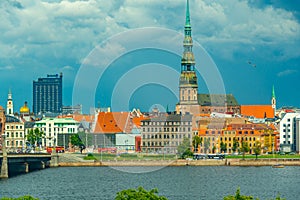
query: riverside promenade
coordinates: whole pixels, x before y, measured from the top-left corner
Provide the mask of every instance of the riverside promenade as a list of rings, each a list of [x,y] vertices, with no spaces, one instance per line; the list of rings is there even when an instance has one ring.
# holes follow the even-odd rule
[[[261,158],[257,160],[255,159],[244,159],[246,160],[238,159],[215,159],[193,160],[180,160],[182,159],[174,160],[115,160],[96,161],[92,160],[84,160],[85,154],[75,154],[65,153],[63,154],[59,154],[59,162],[58,166],[63,167],[74,167],[79,166],[77,167],[88,166],[92,167],[101,166],[272,166],[278,164],[282,164],[286,166],[300,166],[300,159],[292,159],[288,158],[278,159],[267,159]]]

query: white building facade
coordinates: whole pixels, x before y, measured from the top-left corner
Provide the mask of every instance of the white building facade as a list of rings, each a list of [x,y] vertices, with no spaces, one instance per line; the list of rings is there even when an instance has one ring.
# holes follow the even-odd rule
[[[129,134],[120,133],[116,134],[116,145],[118,152],[134,152],[135,150],[135,136],[136,138],[137,134]]]
[[[285,113],[283,117],[280,122],[280,147],[281,151],[288,152],[292,152],[296,151],[299,152],[299,127],[297,130],[297,118],[299,119],[300,115],[300,113]],[[298,142],[297,140],[298,137]],[[298,121],[299,124],[299,120]]]
[[[46,147],[57,146],[62,146],[67,147],[69,146],[70,138],[73,135],[78,133],[78,130],[79,122],[78,122],[71,118],[47,118],[36,122],[34,128],[39,128],[39,130],[44,132],[44,136],[42,140],[42,146]]]

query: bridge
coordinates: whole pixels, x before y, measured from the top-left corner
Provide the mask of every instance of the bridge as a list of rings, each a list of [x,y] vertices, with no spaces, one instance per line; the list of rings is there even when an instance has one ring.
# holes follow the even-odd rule
[[[58,154],[56,153],[49,154],[47,153],[41,153],[19,154],[10,154],[2,153],[4,154],[0,154],[0,158],[1,170],[0,178],[8,178],[10,175],[22,173],[27,173],[36,170],[43,169],[47,167],[53,166],[54,167],[58,166]]]

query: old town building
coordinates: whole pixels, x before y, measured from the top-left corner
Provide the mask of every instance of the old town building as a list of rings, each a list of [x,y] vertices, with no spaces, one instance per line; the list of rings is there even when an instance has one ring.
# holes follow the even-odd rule
[[[141,123],[142,131],[142,144],[141,148],[143,152],[150,153],[150,152],[159,153],[176,153],[178,145],[180,145],[184,137],[186,137],[192,140],[192,115],[186,114],[187,115],[173,114],[169,114],[163,113],[159,115],[159,116],[143,120]]]

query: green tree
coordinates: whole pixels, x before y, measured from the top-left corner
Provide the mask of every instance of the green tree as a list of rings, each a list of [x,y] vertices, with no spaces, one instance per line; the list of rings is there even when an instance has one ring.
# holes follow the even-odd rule
[[[192,140],[192,144],[194,148],[194,152],[198,152],[198,148],[199,146],[202,142],[202,136],[201,138],[197,135],[195,135]]]
[[[208,151],[210,146],[210,142],[209,138],[204,138],[204,152],[207,153],[207,151]]]
[[[186,158],[188,156],[192,156],[193,154],[190,149],[191,144],[190,143],[190,139],[186,137],[184,137],[182,142],[179,146],[178,144],[177,151],[178,153],[181,158]]]
[[[212,153],[215,153],[216,149],[217,149],[216,146],[213,146],[212,149]]]
[[[226,153],[227,149],[227,144],[225,143],[223,143],[223,140],[220,145],[221,152],[222,152]]]
[[[93,137],[91,133],[79,132],[78,131],[78,135],[81,140],[84,144],[86,146],[91,146],[93,143]]]
[[[261,150],[261,144],[258,140],[257,142],[256,140],[255,145],[254,149],[253,149],[256,156],[256,160],[259,154],[260,156]]]
[[[251,196],[247,196],[243,195],[240,194],[240,188],[238,188],[236,192],[235,196],[230,195],[225,197],[224,196],[224,200],[253,200],[255,199]],[[259,200],[257,197],[256,200]]]
[[[42,139],[44,136],[45,135],[43,131],[41,131],[37,128],[33,129],[35,130],[31,129],[30,129],[27,135],[27,140],[35,149],[35,147],[40,145],[42,143]]]
[[[144,199],[159,200],[167,200],[167,198],[163,196],[158,196],[158,189],[153,189],[149,191],[145,190],[143,187],[139,187],[136,189],[129,189],[118,192],[116,198],[115,196],[115,200],[140,200]]]
[[[236,192],[235,196],[231,195],[229,195],[223,198],[223,200],[253,200],[255,199],[251,196],[247,196],[243,195],[240,194],[240,188],[238,188]],[[269,199],[272,200],[286,200],[285,198],[281,198],[279,194],[278,194],[275,199]],[[255,200],[259,200],[257,197]]]
[[[81,139],[78,134],[75,134],[71,136],[71,144],[74,146],[84,146],[84,145]]]
[[[238,147],[239,143],[236,139],[237,138],[233,138],[233,142],[232,151],[233,153],[236,152],[236,151]]]
[[[245,153],[249,152],[250,150],[250,148],[247,142],[243,141],[242,140],[241,151],[243,155],[243,161],[245,158]]]

